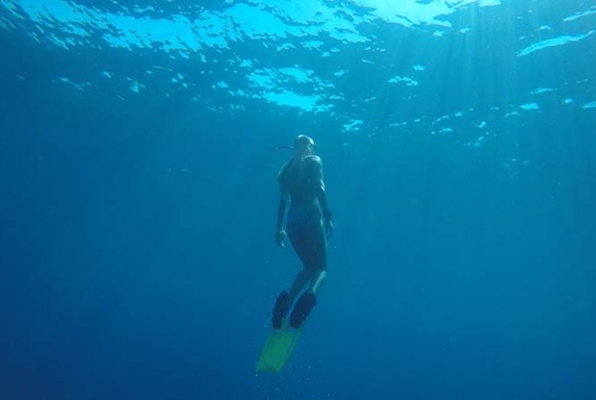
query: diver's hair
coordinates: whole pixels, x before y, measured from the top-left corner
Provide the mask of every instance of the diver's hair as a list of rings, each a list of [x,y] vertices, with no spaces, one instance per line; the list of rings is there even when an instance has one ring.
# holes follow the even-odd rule
[[[308,136],[303,134],[301,134],[296,137],[294,141],[294,148],[297,148],[305,146],[311,144],[309,145],[314,145],[314,140]]]

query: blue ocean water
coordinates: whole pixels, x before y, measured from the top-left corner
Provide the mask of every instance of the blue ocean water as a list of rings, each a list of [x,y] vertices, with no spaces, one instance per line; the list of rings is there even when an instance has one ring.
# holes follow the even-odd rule
[[[195,1],[1,0],[0,13],[0,399],[390,399],[568,399],[596,399],[596,213],[596,1],[414,0]],[[318,142],[336,232],[329,242],[329,276],[294,354],[281,374],[255,374],[256,361],[269,331],[272,303],[301,267],[291,248],[279,249],[274,242],[278,169],[291,154],[271,151],[304,132]]]

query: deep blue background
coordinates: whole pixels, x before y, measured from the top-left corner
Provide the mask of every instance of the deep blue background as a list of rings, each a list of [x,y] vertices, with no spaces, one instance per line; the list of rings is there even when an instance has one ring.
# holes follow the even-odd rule
[[[49,82],[61,62],[74,71],[72,55],[41,49],[27,40],[3,33],[0,100],[0,394],[4,399],[367,399],[371,398],[444,399],[596,399],[596,345],[595,244],[596,158],[595,111],[546,102],[541,112],[514,118],[483,116],[499,134],[479,149],[447,136],[430,135],[426,125],[413,125],[399,134],[377,134],[348,141],[325,121],[268,108],[231,116],[189,106],[184,97],[165,100],[153,92],[137,100],[116,101],[109,91],[92,96]],[[254,368],[268,329],[272,300],[300,268],[293,251],[276,249],[273,240],[277,195],[275,174],[287,155],[270,151],[302,132],[310,134],[319,142],[337,231],[330,243],[328,280],[300,344],[282,375],[254,375]],[[459,92],[465,72],[447,72],[444,81],[437,78],[436,100],[428,114],[447,114],[464,92]],[[561,87],[568,77],[548,72],[529,78]],[[463,87],[470,89],[476,81],[488,98],[498,85],[472,79]],[[471,69],[479,78],[491,79],[482,64],[492,62],[491,57]],[[465,101],[486,105],[486,96]],[[590,68],[578,59],[575,68]],[[17,73],[26,74],[28,80],[15,79]],[[440,93],[456,96],[447,101]],[[382,120],[383,108],[375,111]]]

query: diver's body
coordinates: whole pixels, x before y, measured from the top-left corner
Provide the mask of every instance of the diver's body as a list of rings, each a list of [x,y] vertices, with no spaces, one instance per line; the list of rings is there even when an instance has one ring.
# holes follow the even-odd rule
[[[275,304],[272,321],[274,330],[281,328],[283,320],[302,289],[308,284],[308,288],[296,303],[290,317],[290,325],[295,328],[300,327],[316,303],[316,296],[326,276],[326,264],[327,238],[331,236],[333,229],[325,191],[321,159],[313,154],[314,141],[307,136],[299,135],[295,141],[293,157],[279,170],[278,179],[281,195],[278,211],[277,220],[276,242],[283,248],[286,234],[283,228],[287,203],[291,202],[287,217],[287,233],[293,247],[303,264],[303,268],[296,277],[289,291],[282,291]]]

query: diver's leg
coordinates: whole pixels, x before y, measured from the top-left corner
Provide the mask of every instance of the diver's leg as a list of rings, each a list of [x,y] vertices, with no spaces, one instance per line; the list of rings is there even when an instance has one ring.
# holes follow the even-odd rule
[[[276,300],[273,311],[272,316],[272,325],[273,329],[281,329],[283,320],[287,314],[290,308],[291,304],[287,290],[283,290],[279,295]]]
[[[305,223],[294,223],[291,218],[288,222],[288,232],[291,244],[294,250],[300,259],[303,265],[301,270],[296,276],[290,288],[289,293],[291,304],[293,304],[297,297],[306,285],[313,280],[313,265],[317,263],[316,251],[312,250],[316,248],[316,243],[313,239],[312,232],[316,230],[315,224],[317,220],[315,215],[312,220]]]
[[[309,289],[298,299],[290,316],[290,325],[296,329],[300,328],[310,313],[317,302],[317,297],[320,291],[322,284],[325,280],[327,274],[325,270],[319,270],[309,274],[310,282]]]
[[[325,280],[328,273],[324,270],[322,270],[315,273],[310,282],[310,288],[313,292],[314,295],[317,296],[319,292],[321,287]]]
[[[307,289],[297,301],[290,315],[290,326],[296,329],[300,328],[303,324],[310,313],[313,307],[316,305],[317,301],[316,297],[312,289]]]
[[[290,324],[293,328],[297,328],[301,327],[317,301],[315,296],[326,276],[326,253],[327,247],[325,234],[320,216],[314,215],[310,221],[300,229],[293,230],[291,223],[288,227],[288,231],[292,245],[304,265],[303,271],[298,275],[302,279],[298,283],[298,277],[295,282],[296,290],[294,295],[297,295],[300,290],[305,284],[310,282],[309,288],[296,302],[290,316]]]
[[[317,271],[324,271],[326,268],[326,258],[327,244],[324,230],[319,218],[314,218],[306,226],[302,226],[301,229],[295,229],[290,225],[288,225],[288,232],[292,246],[299,257],[305,270],[309,271],[310,276]]]
[[[300,292],[306,285],[311,279],[311,275],[306,269],[302,269],[296,276],[290,288],[289,295],[290,304],[293,304],[296,298]]]
[[[272,325],[274,329],[281,329],[283,322],[283,320],[287,314],[291,306],[300,292],[307,284],[310,280],[312,287],[313,275],[303,268],[296,276],[290,288],[289,292],[285,290],[280,293],[275,303],[272,319]]]
[[[327,276],[327,272],[323,267],[325,264],[323,257],[316,265],[320,267],[313,269],[309,269],[309,289],[299,298],[290,315],[290,326],[296,329],[300,328],[314,307],[317,303],[317,296],[325,279]],[[318,257],[314,257],[315,261]],[[325,240],[324,235],[322,240]]]

